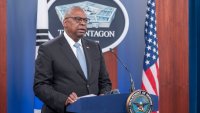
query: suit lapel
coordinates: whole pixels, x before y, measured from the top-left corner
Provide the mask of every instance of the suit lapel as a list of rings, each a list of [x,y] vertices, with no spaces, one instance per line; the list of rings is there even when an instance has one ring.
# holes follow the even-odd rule
[[[83,78],[83,79],[87,80],[86,79],[82,70],[78,61],[71,48],[69,44],[65,38],[64,35],[61,35],[60,39],[61,37],[60,44],[61,50],[63,51],[63,55],[64,53],[70,63],[72,64],[77,71]]]
[[[88,43],[87,43],[85,39],[82,39],[83,50],[84,50],[86,60],[87,64],[88,76],[88,81],[91,77],[91,70],[92,66],[90,52],[90,47]]]

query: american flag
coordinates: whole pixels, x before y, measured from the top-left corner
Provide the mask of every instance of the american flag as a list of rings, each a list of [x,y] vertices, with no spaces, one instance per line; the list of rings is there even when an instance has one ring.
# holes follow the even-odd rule
[[[143,67],[142,84],[142,89],[147,91],[148,93],[159,96],[159,64],[158,47],[156,29],[156,4],[155,0],[148,0],[147,3],[147,9],[146,16],[144,33],[145,39],[145,45],[146,43],[145,50]],[[159,111],[158,111],[154,113],[159,113]]]

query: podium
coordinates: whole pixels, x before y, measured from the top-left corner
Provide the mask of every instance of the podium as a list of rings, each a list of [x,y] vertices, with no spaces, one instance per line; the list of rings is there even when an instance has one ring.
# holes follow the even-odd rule
[[[74,103],[68,106],[66,109],[67,112],[82,113],[127,113],[126,108],[126,103],[127,99],[129,96],[129,94],[114,94],[112,95],[97,96],[91,97],[81,98]],[[158,97],[154,95],[150,95],[152,99],[153,104],[152,111],[157,111],[158,109]]]

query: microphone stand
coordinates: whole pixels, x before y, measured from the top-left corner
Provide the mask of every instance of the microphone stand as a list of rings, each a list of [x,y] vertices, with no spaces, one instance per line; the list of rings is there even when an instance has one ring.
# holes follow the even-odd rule
[[[110,51],[122,65],[126,70],[129,74],[131,87],[130,88],[130,92],[132,93],[135,89],[134,82],[132,77],[132,73],[130,71],[127,67],[121,60],[114,52],[112,48],[110,48]]]

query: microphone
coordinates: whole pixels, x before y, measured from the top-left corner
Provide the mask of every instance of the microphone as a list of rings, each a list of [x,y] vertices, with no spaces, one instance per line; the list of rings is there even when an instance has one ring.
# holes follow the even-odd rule
[[[128,68],[121,60],[114,52],[115,51],[111,48],[110,47],[110,51],[115,57],[122,65],[126,70],[129,74],[131,87],[130,88],[130,92],[133,92],[135,89],[134,82],[132,76],[132,74]]]

